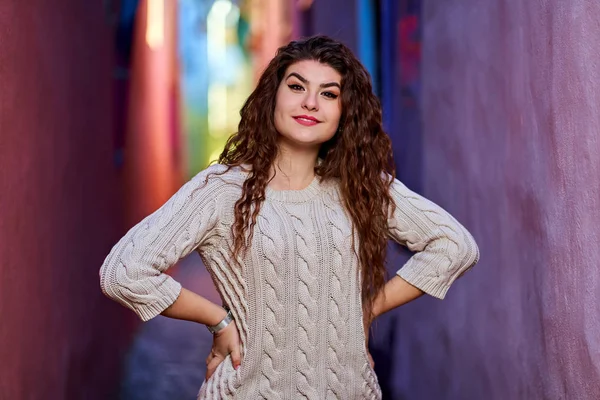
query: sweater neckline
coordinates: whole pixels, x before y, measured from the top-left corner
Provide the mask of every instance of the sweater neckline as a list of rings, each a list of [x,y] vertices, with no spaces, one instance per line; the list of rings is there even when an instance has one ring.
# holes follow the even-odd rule
[[[324,189],[324,185],[320,181],[320,177],[316,175],[311,182],[306,188],[297,190],[276,190],[271,188],[267,185],[265,192],[266,197],[276,201],[298,203],[308,201],[316,196]]]
[[[290,203],[300,203],[308,201],[320,195],[320,193],[333,190],[335,184],[329,180],[325,181],[322,181],[320,176],[316,175],[311,182],[306,188],[298,190],[276,190],[271,188],[267,185],[265,189],[265,198],[276,201]],[[246,180],[248,176],[250,167],[247,165],[243,165],[237,168],[237,172],[241,174]]]

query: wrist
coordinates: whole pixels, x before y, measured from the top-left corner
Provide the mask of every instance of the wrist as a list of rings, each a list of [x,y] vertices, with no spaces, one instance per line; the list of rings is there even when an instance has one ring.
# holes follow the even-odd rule
[[[385,303],[387,303],[388,298],[386,291],[388,287],[389,281],[388,281],[382,290],[378,294],[375,298],[372,305],[372,320],[374,320],[378,317],[387,312],[389,305]]]
[[[210,312],[207,319],[203,321],[203,324],[209,326],[214,326],[220,322],[226,317],[228,310],[216,304],[212,303],[210,307]]]
[[[224,316],[215,324],[210,325],[206,325],[208,330],[213,334],[217,334],[227,327],[229,324],[233,322],[233,316],[231,312],[228,308],[222,308],[222,313],[220,314],[224,313]]]

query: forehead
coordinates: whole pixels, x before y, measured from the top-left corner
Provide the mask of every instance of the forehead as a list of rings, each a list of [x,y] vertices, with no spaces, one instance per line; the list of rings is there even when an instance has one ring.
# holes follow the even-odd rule
[[[312,60],[303,60],[290,65],[286,70],[284,78],[288,78],[289,74],[294,72],[300,75],[311,83],[319,84],[333,82],[341,83],[341,75],[334,69],[328,65]]]

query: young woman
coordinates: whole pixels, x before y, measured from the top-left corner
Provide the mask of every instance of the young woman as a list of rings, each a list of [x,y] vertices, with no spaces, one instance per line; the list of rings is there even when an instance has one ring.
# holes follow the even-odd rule
[[[368,73],[347,47],[329,38],[320,36],[292,42],[278,51],[243,107],[238,132],[230,138],[217,164],[207,168],[182,187],[168,202],[129,231],[112,250],[100,270],[102,292],[133,310],[144,321],[160,315],[206,324],[214,335],[213,348],[207,359],[207,374],[198,399],[381,399],[381,394],[366,345],[372,319],[425,293],[442,299],[453,281],[478,261],[479,251],[470,233],[443,209],[411,191],[395,178],[390,139],[382,130],[380,103],[373,93]],[[184,288],[164,271],[194,250],[199,252],[224,302],[219,306]],[[390,238],[416,252],[394,277],[385,282],[386,243]]]

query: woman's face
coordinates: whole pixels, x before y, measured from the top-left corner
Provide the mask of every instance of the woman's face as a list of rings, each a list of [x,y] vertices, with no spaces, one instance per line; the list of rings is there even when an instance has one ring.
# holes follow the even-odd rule
[[[338,127],[342,109],[341,104],[341,77],[339,73],[328,65],[310,60],[305,60],[290,65],[286,70],[277,92],[274,116],[275,127],[283,140],[294,146],[309,147],[318,147],[333,137]]]

